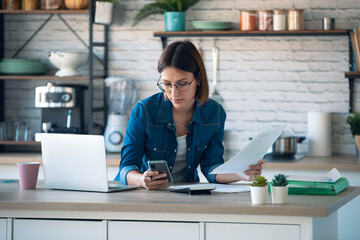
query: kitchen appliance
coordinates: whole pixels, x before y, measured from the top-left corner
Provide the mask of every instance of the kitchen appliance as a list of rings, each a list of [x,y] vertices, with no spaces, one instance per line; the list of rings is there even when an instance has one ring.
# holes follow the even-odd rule
[[[286,135],[282,135],[278,137],[278,138],[273,144],[265,156],[264,159],[268,161],[286,161],[297,160],[302,158],[306,156],[306,154],[304,153],[297,153],[297,144],[302,142],[306,138],[304,137],[290,136]]]
[[[50,51],[48,57],[49,61],[57,68],[60,70],[55,73],[55,76],[61,77],[72,76],[77,76],[82,75],[76,70],[85,63],[88,59],[88,53],[86,52],[60,52]]]
[[[84,91],[87,86],[75,85],[56,85],[50,82],[45,86],[35,87],[35,108],[41,108],[41,126],[42,132],[57,133],[85,133],[84,124]]]
[[[135,84],[131,80],[127,80],[122,76],[113,76],[105,79],[106,87],[106,95],[108,106],[108,117],[107,124],[104,135],[105,139],[105,147],[108,152],[120,152],[125,134],[130,112],[136,99],[136,89]]]

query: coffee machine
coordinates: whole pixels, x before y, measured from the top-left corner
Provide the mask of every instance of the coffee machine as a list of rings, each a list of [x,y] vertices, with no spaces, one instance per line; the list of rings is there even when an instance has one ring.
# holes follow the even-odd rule
[[[50,82],[45,86],[35,87],[35,108],[41,108],[41,128],[42,132],[53,133],[85,133],[84,112],[84,91],[87,86],[75,85],[56,85]]]

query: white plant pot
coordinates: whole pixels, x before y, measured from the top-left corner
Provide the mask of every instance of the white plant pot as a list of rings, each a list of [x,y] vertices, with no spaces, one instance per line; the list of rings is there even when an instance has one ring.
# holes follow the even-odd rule
[[[267,185],[263,187],[251,186],[250,185],[251,196],[252,204],[265,204],[266,202],[266,200],[268,187]]]
[[[112,23],[112,19],[113,11],[114,4],[110,2],[106,2],[96,1],[95,17],[94,21],[96,22],[94,23],[108,25]]]
[[[271,185],[271,191],[272,203],[275,204],[282,204],[287,203],[288,193],[288,186],[275,186]]]

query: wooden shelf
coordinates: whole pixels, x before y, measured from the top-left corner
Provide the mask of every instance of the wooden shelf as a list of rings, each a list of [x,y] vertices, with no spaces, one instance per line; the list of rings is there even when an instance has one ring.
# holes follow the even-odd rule
[[[0,75],[0,79],[9,80],[13,79],[14,80],[56,80],[88,80],[89,77],[87,76],[79,76],[63,77],[59,77],[52,75]],[[105,78],[102,76],[93,76],[93,79],[100,79]]]
[[[241,31],[237,30],[223,31],[188,31],[166,32],[154,32],[154,37],[186,37],[193,36],[204,37],[225,36],[223,37],[232,36],[239,36],[237,37],[246,36],[318,36],[326,36],[343,35],[347,35],[349,30],[345,29],[340,29],[338,30],[308,30],[286,31]]]
[[[345,78],[360,78],[360,72],[345,72]]]
[[[0,14],[88,14],[89,12],[89,10],[88,9],[78,10],[40,10],[32,10],[28,11],[22,10],[7,10],[1,9],[0,12]]]
[[[40,142],[30,141],[27,142],[23,141],[0,141],[0,145],[15,146],[40,146],[41,144]]]

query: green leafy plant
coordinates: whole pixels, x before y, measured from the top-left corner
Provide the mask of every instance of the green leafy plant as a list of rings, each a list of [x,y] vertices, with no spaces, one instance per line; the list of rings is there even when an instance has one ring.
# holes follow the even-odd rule
[[[134,26],[144,19],[151,15],[159,14],[163,14],[165,12],[184,12],[189,8],[201,0],[155,0],[155,2],[144,5],[144,6],[134,18],[134,22],[132,26]]]
[[[346,120],[347,122],[350,126],[350,130],[353,136],[360,134],[360,112],[353,112],[352,114],[348,116]]]
[[[253,179],[253,181],[251,185],[252,186],[263,187],[267,185],[267,179],[264,177],[260,175],[257,175],[259,176],[255,176]]]
[[[280,174],[275,175],[273,179],[272,180],[271,184],[274,186],[286,186],[288,185],[288,181],[287,178],[289,177],[283,174],[279,173]]]

